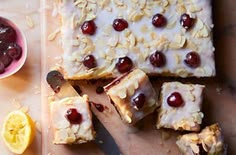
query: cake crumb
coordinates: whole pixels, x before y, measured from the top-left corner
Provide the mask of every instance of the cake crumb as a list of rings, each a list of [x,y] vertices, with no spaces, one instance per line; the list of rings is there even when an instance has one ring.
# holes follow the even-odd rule
[[[34,23],[33,19],[29,16],[24,17],[26,18],[26,22],[28,27],[30,28],[34,28]]]
[[[29,107],[25,106],[22,107],[18,110],[22,110],[20,111],[27,113],[29,112]]]
[[[98,141],[99,144],[102,144],[105,143],[101,140]]]
[[[36,129],[40,134],[42,131],[42,130],[40,122],[36,121],[35,122]]]
[[[171,133],[168,131],[163,131],[165,130],[161,131],[161,136],[162,140],[167,140],[171,138]]]
[[[162,141],[158,144],[162,146],[163,146],[163,142]]]
[[[222,91],[222,87],[219,86],[219,84],[216,88],[216,91],[218,95],[221,95]]]
[[[12,104],[17,108],[15,109],[20,109],[22,106],[19,100],[14,98],[12,102]]]

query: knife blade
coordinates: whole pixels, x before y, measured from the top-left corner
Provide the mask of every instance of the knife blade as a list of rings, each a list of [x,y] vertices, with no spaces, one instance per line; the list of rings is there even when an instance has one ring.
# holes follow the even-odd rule
[[[96,137],[94,142],[96,143],[103,152],[104,154],[109,155],[121,155],[121,153],[115,141],[109,132],[103,125],[93,112],[93,120],[94,128],[96,132]],[[79,95],[72,85],[67,81],[65,80],[63,76],[59,71],[53,70],[48,73],[46,79],[47,82],[56,94],[60,99],[67,97],[72,97],[77,96]]]

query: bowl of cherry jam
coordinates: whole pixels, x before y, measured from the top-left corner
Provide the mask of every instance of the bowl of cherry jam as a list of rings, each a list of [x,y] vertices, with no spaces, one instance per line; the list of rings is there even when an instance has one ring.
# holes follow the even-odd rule
[[[3,17],[0,17],[0,79],[2,79],[10,76],[17,72],[24,65],[27,55],[27,45],[25,37],[22,31],[11,21]]]

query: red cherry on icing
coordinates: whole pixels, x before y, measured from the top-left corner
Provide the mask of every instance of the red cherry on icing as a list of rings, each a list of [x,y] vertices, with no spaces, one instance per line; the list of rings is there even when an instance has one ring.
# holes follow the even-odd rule
[[[190,27],[191,29],[194,24],[194,18],[192,18],[187,14],[186,13],[182,15],[180,19],[180,23],[187,31],[188,29],[189,31]]]
[[[96,28],[96,25],[93,20],[89,20],[91,21],[86,21],[82,24],[81,29],[84,35],[85,34],[91,35],[95,34],[97,26]]]
[[[183,100],[181,94],[177,92],[173,92],[172,95],[171,93],[169,97],[168,95],[167,101],[168,105],[172,107],[179,107],[183,104]]]
[[[128,22],[124,19],[115,19],[113,22],[113,28],[117,31],[122,31],[127,28],[128,28]]]
[[[82,115],[74,108],[70,108],[72,109],[68,109],[65,115],[65,116],[70,123],[73,124],[80,124],[82,121]]]
[[[162,52],[156,51],[156,52],[150,55],[149,60],[151,64],[155,67],[162,67],[166,64],[166,60],[165,56]]]
[[[185,64],[192,68],[196,68],[200,66],[200,62],[201,62],[199,54],[195,52],[189,52],[186,56],[185,61],[184,59]]]
[[[130,71],[131,70],[133,66],[133,62],[132,61],[129,57],[126,56],[124,57],[119,58],[117,64],[116,62],[116,66],[117,70],[121,73],[124,73]]]
[[[167,21],[165,17],[161,14],[155,14],[152,19],[152,23],[154,26],[160,28],[158,27],[162,27],[166,25]]]
[[[83,65],[89,69],[95,68],[97,65],[95,57],[92,55],[87,55],[83,60]]]
[[[135,109],[139,110],[140,109],[144,106],[146,96],[145,98],[145,95],[142,93],[141,93],[133,99],[132,104],[133,104]]]

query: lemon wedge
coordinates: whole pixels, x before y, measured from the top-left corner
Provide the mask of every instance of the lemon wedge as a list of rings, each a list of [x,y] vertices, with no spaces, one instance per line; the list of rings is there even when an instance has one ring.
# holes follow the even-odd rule
[[[3,124],[2,134],[4,142],[11,152],[18,154],[22,154],[25,151],[32,141],[34,137],[35,131],[34,123],[30,117],[30,116],[23,112],[19,110],[11,112],[7,115],[7,116]]]

